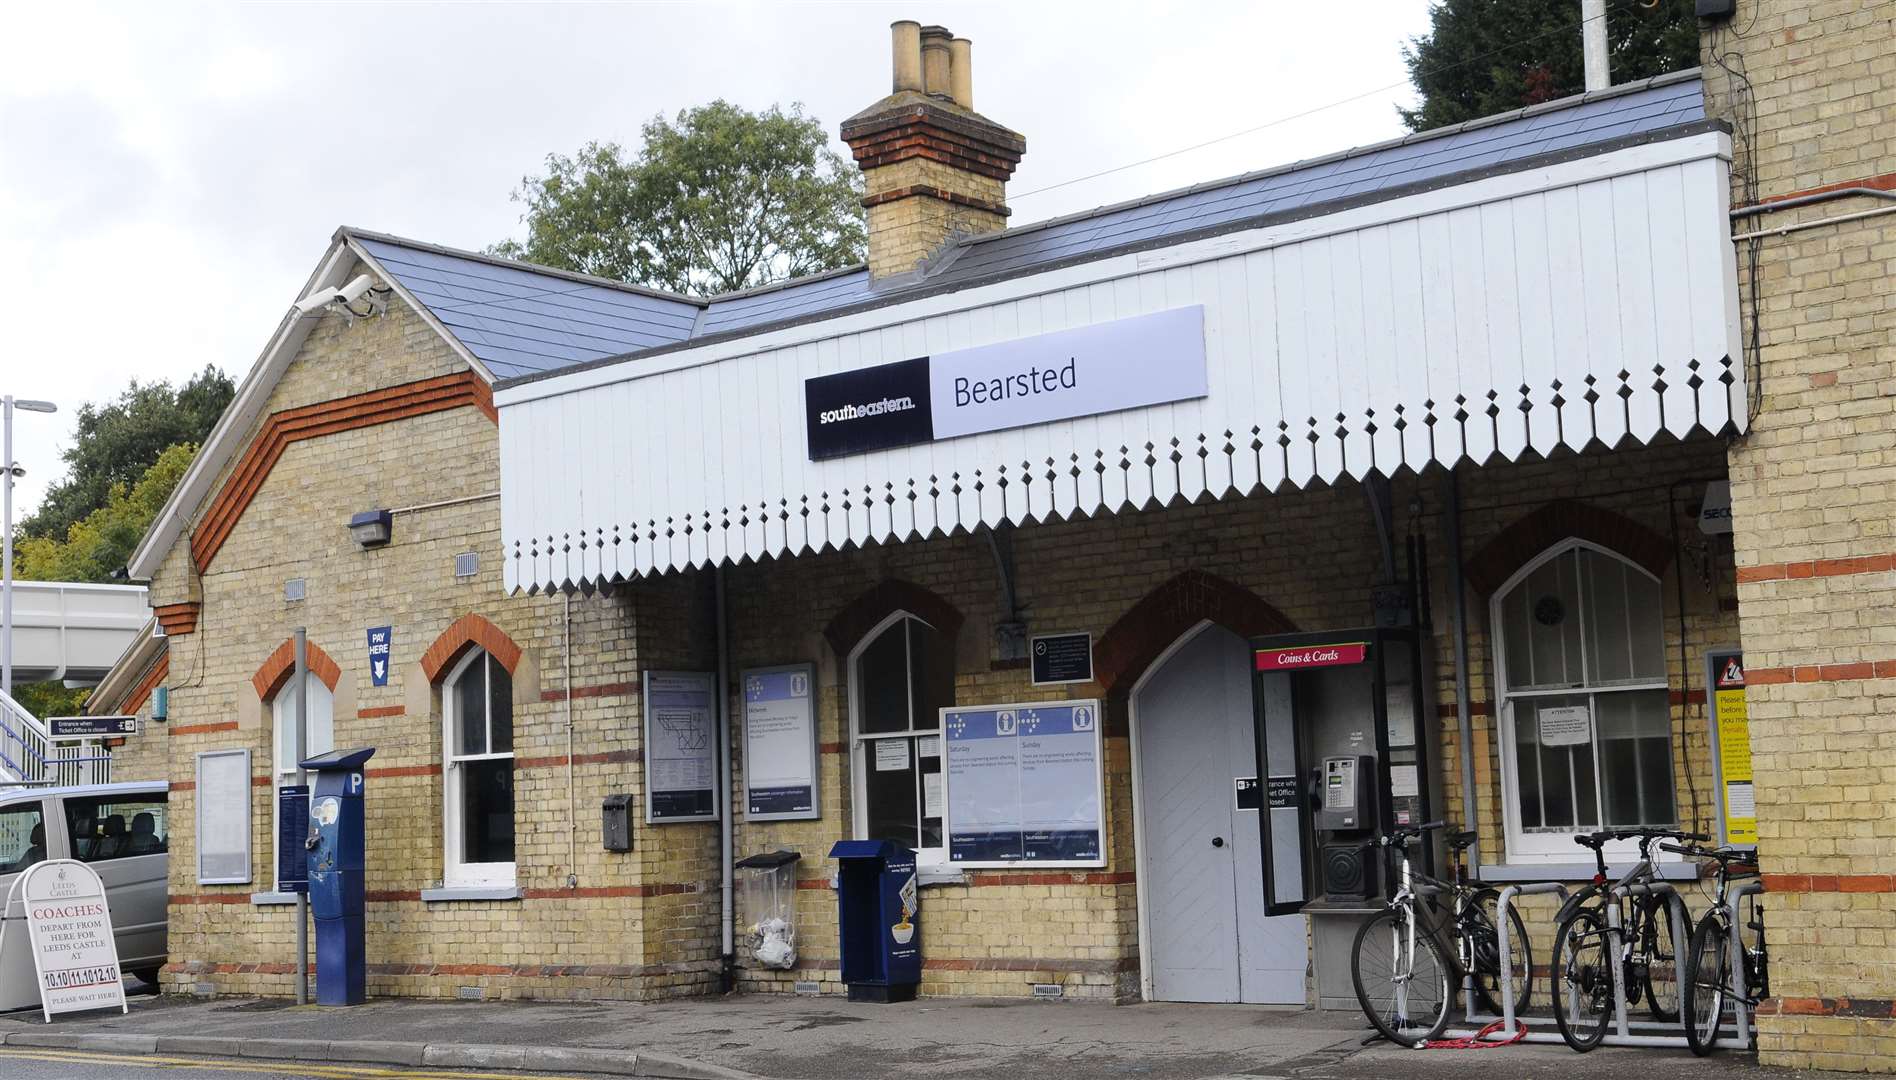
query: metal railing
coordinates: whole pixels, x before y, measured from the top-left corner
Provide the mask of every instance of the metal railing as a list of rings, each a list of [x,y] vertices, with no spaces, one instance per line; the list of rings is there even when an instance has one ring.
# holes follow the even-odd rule
[[[81,742],[54,742],[45,724],[8,695],[0,691],[0,788],[23,786],[64,786],[103,783],[110,781],[110,756],[96,740]]]

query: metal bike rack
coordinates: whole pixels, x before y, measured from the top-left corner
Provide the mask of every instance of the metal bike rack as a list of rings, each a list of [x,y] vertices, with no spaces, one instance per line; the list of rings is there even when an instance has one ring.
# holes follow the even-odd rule
[[[1749,1047],[1751,1040],[1751,1009],[1744,1000],[1751,992],[1745,973],[1745,950],[1743,930],[1746,925],[1742,919],[1741,910],[1743,898],[1763,894],[1764,886],[1762,880],[1753,880],[1729,891],[1727,907],[1731,930],[1729,945],[1731,971],[1738,994],[1726,995],[1731,998],[1737,1043],[1741,1047]]]
[[[1499,1034],[1502,1038],[1511,1039],[1518,1037],[1535,1042],[1550,1041],[1550,1033],[1529,1031],[1523,1034],[1514,1011],[1515,998],[1509,962],[1511,939],[1511,914],[1514,900],[1518,895],[1547,894],[1558,894],[1564,904],[1570,893],[1565,885],[1557,882],[1507,885],[1497,897],[1496,912],[1499,958],[1499,990],[1501,999],[1503,1026]],[[1561,1041],[1557,1032],[1551,1034],[1551,1041]],[[1527,975],[1531,986],[1532,970]]]

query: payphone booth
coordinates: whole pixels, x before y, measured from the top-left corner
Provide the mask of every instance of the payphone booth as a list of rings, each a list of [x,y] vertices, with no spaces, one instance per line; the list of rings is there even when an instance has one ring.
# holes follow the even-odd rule
[[[1349,972],[1349,951],[1360,921],[1381,908],[1393,885],[1371,840],[1395,826],[1427,822],[1440,804],[1440,782],[1429,751],[1437,737],[1420,636],[1411,629],[1367,628],[1253,638],[1258,770],[1265,779],[1267,827],[1260,830],[1266,911],[1272,916],[1302,911],[1310,916],[1319,1008],[1356,1008]],[[1420,870],[1436,868],[1435,840],[1427,837],[1410,850]]]

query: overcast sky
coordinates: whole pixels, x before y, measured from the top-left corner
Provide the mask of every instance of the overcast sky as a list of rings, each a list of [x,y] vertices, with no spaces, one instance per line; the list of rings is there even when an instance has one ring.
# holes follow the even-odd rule
[[[751,108],[800,101],[829,128],[889,91],[888,23],[901,17],[940,23],[973,40],[975,108],[1027,137],[1027,155],[1009,188],[1017,224],[1400,135],[1395,105],[1410,102],[1399,47],[1427,26],[1427,0],[1361,0],[1355,3],[954,3],[607,4],[269,3],[191,7],[178,3],[40,4],[11,6],[0,42],[0,262],[0,393],[57,401],[60,415],[16,414],[15,456],[29,471],[16,491],[16,516],[30,510],[62,467],[74,406],[114,396],[130,378],[179,380],[212,363],[241,381],[338,227],[344,223],[472,250],[521,231],[511,191],[551,151],[569,152],[587,140],[634,141],[644,119],[721,97]],[[1038,189],[1269,123],[1263,130],[1083,183]]]

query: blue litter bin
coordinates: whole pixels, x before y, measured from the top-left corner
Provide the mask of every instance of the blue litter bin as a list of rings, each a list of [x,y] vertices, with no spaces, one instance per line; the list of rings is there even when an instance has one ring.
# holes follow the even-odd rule
[[[895,841],[852,840],[835,843],[829,855],[838,862],[838,894],[842,981],[847,985],[849,1000],[884,1003],[914,1000],[921,975],[919,908],[915,852]]]

